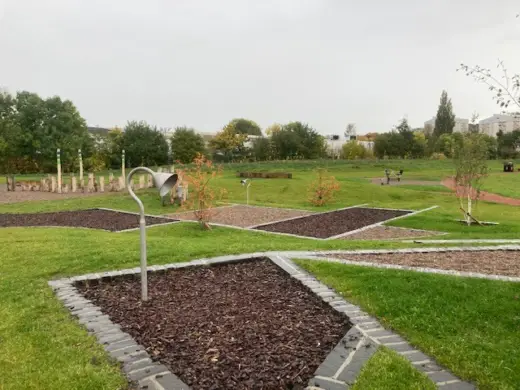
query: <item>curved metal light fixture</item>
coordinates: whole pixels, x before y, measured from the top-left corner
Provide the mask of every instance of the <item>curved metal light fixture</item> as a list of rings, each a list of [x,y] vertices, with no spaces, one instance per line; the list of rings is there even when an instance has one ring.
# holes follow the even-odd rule
[[[137,167],[130,171],[127,178],[127,185],[128,191],[132,197],[138,204],[140,211],[140,217],[139,221],[140,231],[140,257],[141,279],[141,297],[143,301],[148,301],[147,274],[147,265],[145,219],[144,208],[142,201],[137,197],[130,185],[133,175],[137,172],[142,171],[152,175],[153,179],[154,185],[159,191],[160,196],[162,197],[169,193],[176,183],[178,179],[178,175],[168,173],[156,172],[146,167]]]

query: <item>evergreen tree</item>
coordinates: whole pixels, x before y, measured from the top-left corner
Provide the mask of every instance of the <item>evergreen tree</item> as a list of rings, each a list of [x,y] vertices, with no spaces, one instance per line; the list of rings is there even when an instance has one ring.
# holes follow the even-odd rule
[[[455,115],[453,111],[451,99],[449,99],[446,91],[442,91],[440,102],[438,109],[435,122],[434,138],[438,138],[441,134],[452,134],[455,126]]]

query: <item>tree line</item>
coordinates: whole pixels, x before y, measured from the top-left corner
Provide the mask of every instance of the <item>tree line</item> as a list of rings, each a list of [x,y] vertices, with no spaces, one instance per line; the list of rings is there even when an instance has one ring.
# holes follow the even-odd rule
[[[52,172],[56,170],[56,149],[61,149],[62,168],[65,173],[78,171],[79,162],[78,149],[82,151],[85,170],[96,171],[121,168],[122,150],[126,152],[126,167],[132,167],[140,165],[155,166],[176,162],[189,163],[200,153],[218,162],[332,158],[340,157],[345,159],[382,158],[454,158],[457,147],[461,145],[463,134],[453,132],[455,121],[451,101],[443,90],[433,130],[412,129],[405,117],[391,132],[379,134],[371,133],[357,138],[373,141],[373,147],[368,148],[356,139],[343,144],[340,154],[328,150],[326,140],[310,125],[297,121],[284,124],[273,124],[263,131],[253,120],[242,118],[233,119],[209,140],[192,128],[184,126],[176,128],[173,133],[166,132],[143,121],[129,121],[123,129],[115,127],[106,133],[89,133],[86,123],[72,102],[56,96],[43,98],[34,93],[23,91],[12,95],[6,92],[0,92],[0,172],[19,173]],[[499,133],[497,138],[479,134],[487,149],[489,158],[516,158],[520,147],[520,129],[510,133]],[[355,135],[355,125],[349,124],[346,134]],[[470,127],[470,132],[478,132],[478,126]]]

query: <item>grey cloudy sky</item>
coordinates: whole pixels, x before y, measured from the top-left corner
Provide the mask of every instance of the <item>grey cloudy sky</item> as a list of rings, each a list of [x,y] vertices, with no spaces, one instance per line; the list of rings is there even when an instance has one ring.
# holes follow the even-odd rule
[[[388,130],[405,114],[413,126],[419,126],[435,114],[442,89],[448,89],[457,116],[468,118],[476,110],[482,119],[498,111],[485,87],[455,71],[461,61],[494,67],[498,58],[504,59],[511,71],[520,71],[520,19],[515,18],[520,6],[517,0],[436,0],[431,2],[412,0],[377,1],[323,0],[0,0],[0,85],[12,92],[23,89],[36,92],[43,96],[56,95],[72,100],[90,125],[123,125],[128,120],[145,120],[164,128],[187,124],[203,131],[215,131],[233,117],[248,117],[265,127],[274,122],[282,123],[294,120],[306,121],[323,134],[342,133],[348,122],[356,122],[359,133]]]

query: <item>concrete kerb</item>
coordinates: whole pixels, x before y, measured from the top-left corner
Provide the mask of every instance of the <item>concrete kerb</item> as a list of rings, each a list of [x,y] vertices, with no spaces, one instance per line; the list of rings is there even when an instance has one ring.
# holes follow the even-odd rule
[[[263,257],[267,257],[292,277],[299,281],[317,295],[332,308],[346,316],[354,325],[317,370],[313,379],[309,382],[309,386],[318,386],[326,390],[336,390],[339,384],[346,386],[354,381],[363,366],[380,344],[396,349],[405,357],[425,356],[419,350],[402,348],[404,340],[394,333],[384,329],[377,320],[346,300],[332,289],[318,281],[312,276],[292,262],[289,256],[319,259],[311,256],[321,253],[308,251],[293,251],[291,252],[261,252],[199,259],[183,263],[176,263],[148,267],[149,272],[160,271],[175,268],[227,263]],[[119,326],[102,314],[102,310],[83,297],[73,285],[78,281],[88,281],[99,275],[99,279],[139,273],[139,268],[85,275],[49,281],[49,285],[54,291],[56,295],[81,323],[85,323],[89,332],[95,334],[99,341],[104,343],[104,347],[111,356],[123,363],[123,369],[129,379],[135,378],[141,387],[160,382],[160,378],[164,375],[171,376],[171,386],[154,387],[153,390],[158,389],[168,390],[189,389],[181,380],[158,363],[153,362],[142,346],[138,345],[131,336],[121,331]],[[437,371],[447,372],[428,358],[424,361],[411,361],[418,369],[421,364],[429,364],[440,369],[431,371],[429,375]],[[366,343],[366,348],[352,350],[351,344]],[[438,381],[431,377],[440,387],[445,376],[438,375]],[[474,388],[471,384],[462,382],[468,388]],[[453,380],[459,381],[455,376]]]
[[[420,213],[432,210],[440,206],[435,205],[428,208],[419,210],[400,216],[396,217],[369,225],[365,226],[364,227],[347,232],[337,235],[326,238],[325,240],[330,240],[340,238],[357,233],[361,232],[368,229],[385,224],[389,222],[419,214]],[[410,210],[399,210],[401,211],[408,211]],[[397,208],[396,211],[399,211]]]
[[[425,240],[419,239],[420,240],[414,239],[416,240],[403,240],[400,242],[407,243],[432,244],[460,243],[489,243],[506,244],[510,243],[511,244],[520,244],[520,239],[453,239],[449,240],[423,239]],[[448,232],[444,234],[449,234]]]

